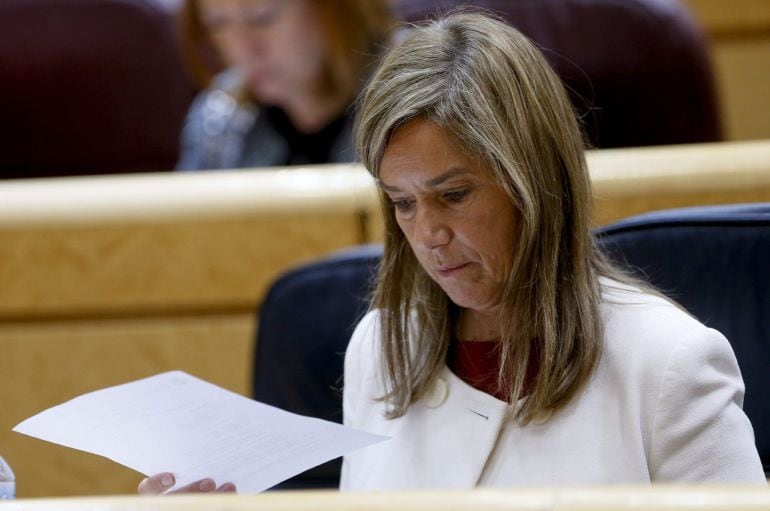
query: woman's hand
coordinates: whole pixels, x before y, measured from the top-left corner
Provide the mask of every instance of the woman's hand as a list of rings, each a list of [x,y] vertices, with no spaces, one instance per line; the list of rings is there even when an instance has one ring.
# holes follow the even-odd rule
[[[176,482],[172,473],[159,473],[141,481],[138,486],[138,493],[141,495],[157,495],[167,493],[171,494],[180,493],[197,493],[220,492],[235,492],[237,487],[232,483],[225,483],[218,487],[213,479],[208,478],[200,480],[183,487],[177,488],[172,491],[168,491]]]

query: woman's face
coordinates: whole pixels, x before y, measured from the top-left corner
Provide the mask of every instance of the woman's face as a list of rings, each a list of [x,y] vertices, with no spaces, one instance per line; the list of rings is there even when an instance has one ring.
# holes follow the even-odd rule
[[[198,0],[202,22],[228,65],[237,68],[242,74],[249,89],[262,104],[280,106],[292,101],[292,96],[314,90],[319,86],[327,52],[324,31],[312,0]]]
[[[479,312],[490,312],[500,303],[502,292],[511,270],[518,214],[509,196],[495,180],[490,169],[482,162],[465,154],[448,132],[430,121],[416,119],[395,131],[381,161],[380,185],[393,203],[396,220],[422,267],[457,306]]]

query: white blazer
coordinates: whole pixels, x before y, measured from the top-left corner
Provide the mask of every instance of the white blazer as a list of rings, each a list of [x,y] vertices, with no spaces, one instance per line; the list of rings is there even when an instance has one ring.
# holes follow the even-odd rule
[[[708,328],[667,301],[603,279],[604,352],[589,383],[571,403],[544,423],[521,426],[506,416],[508,404],[466,384],[446,367],[430,391],[399,419],[385,420],[384,403],[375,399],[384,393],[380,363],[378,313],[371,312],[363,318],[354,333],[345,357],[344,424],[392,438],[344,457],[341,490],[465,489],[480,486],[631,484],[668,481],[685,482],[766,482],[754,442],[753,430],[742,409],[744,387],[737,363],[728,341],[719,332]]]

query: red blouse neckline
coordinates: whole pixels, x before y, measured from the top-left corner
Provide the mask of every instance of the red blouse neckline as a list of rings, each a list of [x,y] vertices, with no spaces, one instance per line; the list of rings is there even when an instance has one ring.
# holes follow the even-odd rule
[[[488,341],[464,340],[466,341],[453,341],[450,346],[448,365],[452,372],[469,385],[502,401],[510,402],[510,392],[505,384],[501,389],[498,385],[498,376],[500,368],[500,342],[496,340]],[[533,382],[538,370],[538,358],[533,351],[527,369],[527,374],[525,378],[525,392],[527,392]]]

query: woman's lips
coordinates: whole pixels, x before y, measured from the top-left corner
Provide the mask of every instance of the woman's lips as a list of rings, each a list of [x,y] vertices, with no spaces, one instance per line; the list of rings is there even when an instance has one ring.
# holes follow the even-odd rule
[[[460,272],[471,263],[463,263],[458,265],[452,266],[445,266],[437,268],[437,273],[442,277],[449,277],[454,275]]]

